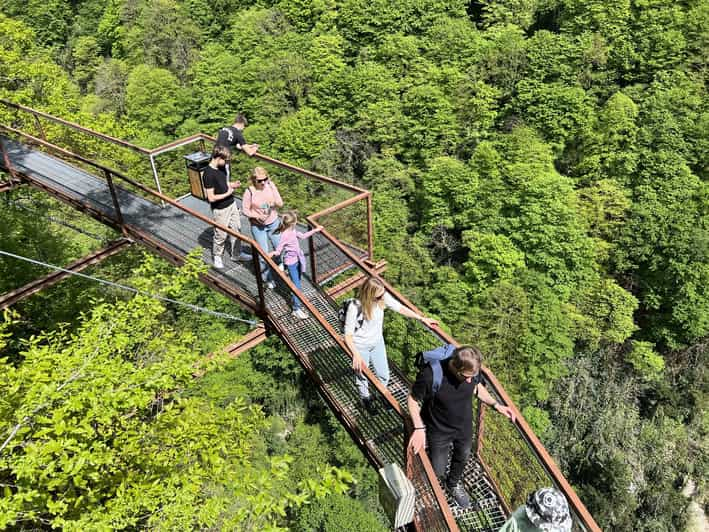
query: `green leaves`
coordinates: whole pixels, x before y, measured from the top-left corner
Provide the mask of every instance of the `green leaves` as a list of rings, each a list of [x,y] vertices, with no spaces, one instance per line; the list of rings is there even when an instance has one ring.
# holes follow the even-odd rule
[[[168,70],[142,65],[132,70],[128,77],[126,91],[126,109],[128,117],[147,129],[157,133],[170,134],[183,117],[183,93],[176,79]]]
[[[674,420],[641,424],[670,403],[687,405],[676,417],[687,420],[702,398],[684,354],[709,333],[709,239],[707,235],[709,119],[706,89],[708,2],[503,0],[475,4],[434,0],[339,0],[256,2],[235,8],[228,0],[49,2],[6,0],[0,20],[0,96],[36,106],[111,135],[153,145],[201,130],[211,133],[244,110],[252,124],[245,134],[266,152],[374,190],[375,256],[388,259],[387,277],[428,312],[436,312],[460,340],[481,344],[491,365],[536,429],[562,448],[560,459],[605,528],[681,528],[670,498],[642,491],[650,478],[674,493],[666,469],[646,467],[633,445],[652,456],[664,430],[678,441],[683,437]],[[31,372],[18,364],[19,341],[6,335],[24,325],[4,326],[0,341],[14,358],[2,364],[0,407],[8,414],[1,431],[24,443],[29,457],[15,461],[20,477],[41,476],[40,462],[60,484],[11,487],[10,503],[0,499],[0,515],[49,519],[62,528],[275,529],[293,517],[306,529],[377,529],[335,493],[326,471],[311,477],[328,435],[300,425],[305,407],[295,388],[274,387],[274,373],[296,385],[301,370],[271,342],[238,363],[238,377],[227,369],[183,395],[196,348],[226,344],[233,331],[220,323],[137,297],[118,306],[98,304],[80,331],[41,334],[22,348],[35,365]],[[30,219],[19,232],[20,214],[3,209],[0,233],[4,246],[27,248],[63,264],[85,252]],[[200,260],[193,258],[189,273],[176,278],[149,260],[135,273],[134,285],[215,309],[229,303],[195,286]],[[63,144],[144,177],[146,168],[98,143],[60,132]],[[310,211],[336,202],[320,188],[282,178],[286,202]],[[410,342],[407,328],[394,320],[387,333],[392,356],[406,364]],[[331,229],[361,237],[363,214],[352,209],[330,218]],[[0,279],[8,290],[36,276],[35,271],[0,262]],[[93,292],[87,289],[63,305],[50,320],[76,320],[72,305],[84,307]],[[604,386],[602,370],[616,365],[636,381]],[[644,402],[625,420],[626,407],[611,405],[616,395]],[[234,446],[206,445],[235,427]],[[281,455],[289,447],[302,460],[270,462],[265,454]],[[48,311],[39,295],[29,308],[41,322]],[[277,486],[260,477],[265,465],[288,486]],[[67,490],[72,502],[63,507],[54,488]],[[586,356],[600,367],[601,375],[589,377]],[[262,404],[270,419],[246,408],[245,403]],[[178,196],[185,187],[176,176],[170,189]],[[223,479],[241,478],[253,493]],[[81,377],[57,391],[78,369]],[[226,409],[237,398],[245,399],[235,411]],[[225,412],[215,412],[204,396]],[[243,158],[239,173],[252,164]]]
[[[330,125],[328,120],[315,110],[311,108],[303,108],[293,114],[283,117],[276,130],[274,141],[274,147],[283,159],[291,161],[295,164],[303,164],[319,155],[334,143],[334,139],[330,130]]]
[[[164,321],[165,308],[154,300],[138,296],[112,304],[98,303],[76,332],[61,330],[43,334],[29,341],[17,367],[0,358],[0,435],[0,477],[11,489],[2,503],[4,524],[28,519],[27,512],[35,512],[35,518],[69,530],[132,528],[139,525],[154,528],[185,529],[211,527],[224,522],[228,528],[240,528],[251,522],[257,529],[279,529],[287,510],[333,493],[343,493],[353,480],[347,473],[331,468],[314,475],[309,471],[300,487],[286,482],[293,460],[286,456],[272,456],[268,470],[261,467],[264,455],[258,444],[267,425],[262,413],[236,397],[223,406],[196,396],[183,398],[180,390],[191,384],[198,356],[192,334],[173,331]],[[194,253],[177,275],[161,275],[154,259],[148,259],[135,273],[134,284],[142,289],[170,294],[180,291],[206,267]],[[8,313],[0,331],[3,341],[12,318]]]
[[[463,243],[469,250],[468,256],[469,260],[463,264],[468,281],[479,289],[483,289],[499,281],[511,281],[519,271],[525,267],[523,253],[516,248],[510,239],[502,235],[483,233],[470,230],[463,233]]]
[[[625,358],[643,378],[649,380],[655,380],[659,378],[665,366],[664,359],[653,350],[654,346],[651,342],[636,341],[632,341],[630,349]]]

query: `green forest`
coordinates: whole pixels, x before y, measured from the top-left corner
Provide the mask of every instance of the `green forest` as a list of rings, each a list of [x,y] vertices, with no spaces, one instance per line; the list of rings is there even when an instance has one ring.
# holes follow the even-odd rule
[[[250,120],[244,136],[265,154],[374,191],[375,258],[389,261],[385,278],[461,342],[475,344],[604,531],[701,531],[702,510],[709,508],[709,388],[707,378],[709,332],[709,0],[509,0],[470,2],[455,0],[1,0],[0,5],[0,96],[150,149],[199,131],[213,135],[242,111]],[[4,314],[0,335],[0,530],[386,530],[390,526],[377,500],[377,475],[321,400],[288,349],[274,336],[234,360],[216,356],[201,379],[192,378],[196,364],[249,331],[249,325],[205,315],[71,278],[20,303]],[[116,238],[116,232],[24,185],[0,195],[0,249],[62,266]],[[196,280],[207,267],[195,254],[179,269],[133,247],[86,272],[250,320],[253,316]],[[0,294],[47,274],[46,270],[0,256]],[[84,148],[151,186],[152,175],[134,159],[88,143]],[[173,197],[189,191],[182,160],[163,189]],[[310,206],[309,190],[294,185],[290,202]],[[391,349],[404,365],[415,353],[399,353]]]

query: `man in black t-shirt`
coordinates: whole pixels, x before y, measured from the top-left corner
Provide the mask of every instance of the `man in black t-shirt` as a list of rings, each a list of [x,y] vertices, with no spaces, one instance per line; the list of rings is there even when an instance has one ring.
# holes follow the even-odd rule
[[[214,221],[222,225],[240,232],[241,226],[240,212],[233,196],[233,190],[241,185],[240,181],[230,182],[225,169],[231,159],[231,153],[228,147],[218,145],[214,147],[210,162],[203,172],[203,181],[206,194],[212,210]],[[213,238],[213,259],[214,267],[220,269],[224,267],[222,257],[227,236],[226,232],[215,227]],[[241,254],[241,240],[231,237],[231,255],[234,260],[246,260],[251,257]]]
[[[482,355],[477,348],[470,346],[461,346],[453,351],[452,356],[439,362],[434,360],[431,364],[441,364],[441,380],[434,393],[434,371],[430,364],[421,369],[407,399],[407,403],[414,427],[409,446],[417,454],[428,440],[428,449],[432,465],[437,477],[442,481],[445,475],[450,445],[454,444],[449,473],[444,484],[459,506],[465,509],[471,505],[468,494],[459,482],[471,452],[473,432],[473,395],[514,422],[515,416],[511,408],[498,403],[485,388],[480,370],[482,363]],[[419,407],[419,402],[423,402],[423,408]]]
[[[248,124],[246,117],[242,114],[238,114],[233,125],[221,128],[218,133],[215,145],[228,147],[232,151],[236,148],[251,156],[258,151],[259,144],[247,144],[243,134],[243,130]]]
[[[233,153],[234,149],[240,150],[252,157],[259,148],[259,144],[247,144],[243,134],[243,130],[248,124],[246,117],[240,113],[236,117],[233,125],[224,127],[218,131],[215,146],[222,146],[226,147]],[[230,177],[230,165],[228,162],[225,167],[226,174],[228,180]]]

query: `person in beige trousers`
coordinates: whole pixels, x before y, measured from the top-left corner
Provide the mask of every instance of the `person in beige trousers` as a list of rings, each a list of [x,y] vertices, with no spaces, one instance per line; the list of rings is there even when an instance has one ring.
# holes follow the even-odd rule
[[[205,190],[211,208],[214,221],[218,224],[240,232],[241,228],[241,216],[236,202],[233,196],[233,191],[241,185],[240,181],[230,182],[226,170],[231,158],[231,153],[228,147],[218,145],[214,147],[209,165],[204,169],[203,178]],[[224,266],[222,257],[227,237],[227,232],[215,227],[213,238],[213,263],[215,268],[222,269]],[[231,242],[231,255],[233,260],[247,260],[251,257],[241,253],[241,241],[233,236]]]

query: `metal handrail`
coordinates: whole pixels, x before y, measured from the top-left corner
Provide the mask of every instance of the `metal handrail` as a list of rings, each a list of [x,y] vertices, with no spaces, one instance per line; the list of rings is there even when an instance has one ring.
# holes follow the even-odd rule
[[[256,151],[251,157],[269,164],[275,165],[285,169],[347,190],[351,192],[359,193],[368,192],[367,190],[348,183],[301,168],[279,160]],[[216,137],[200,132],[171,142],[148,151],[152,155],[158,155],[175,148],[199,141],[205,141],[216,142]]]
[[[145,155],[150,155],[150,150],[120,139],[101,133],[95,131],[70,121],[56,117],[47,113],[19,104],[10,101],[6,99],[0,98],[0,103],[13,108],[27,112],[35,116],[40,116],[52,122],[60,124],[70,128],[87,134],[106,141],[129,149]]]
[[[114,144],[127,148],[143,155],[148,155],[157,191],[162,193],[160,181],[155,163],[155,157],[170,150],[195,142],[204,141],[216,142],[216,138],[200,132],[165,144],[152,149],[145,148],[137,145],[93,130],[67,120],[59,118],[44,112],[0,98],[0,103],[10,107],[30,113],[34,116],[44,140],[47,140],[38,118],[40,116],[50,121]],[[367,193],[368,241],[368,250],[369,258],[373,258],[373,229],[371,193],[363,188],[289,164],[261,153],[257,152],[252,157],[256,159],[346,190],[358,194]]]

